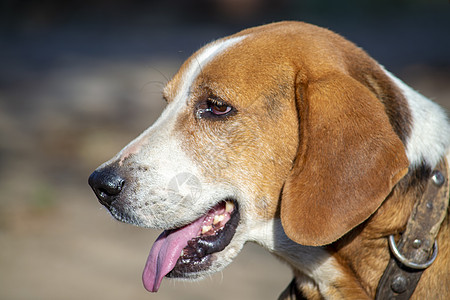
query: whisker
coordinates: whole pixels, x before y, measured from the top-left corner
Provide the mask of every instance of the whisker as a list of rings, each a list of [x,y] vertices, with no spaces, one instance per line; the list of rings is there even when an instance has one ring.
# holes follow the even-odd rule
[[[161,89],[160,92],[164,87],[165,85],[166,84],[160,81],[154,80],[151,81],[149,81],[144,84],[143,85],[140,89],[140,92],[143,92],[146,87],[153,84],[158,85],[160,85]]]
[[[150,66],[149,68],[150,68],[154,70],[160,74],[165,80],[165,83],[163,84],[167,84],[170,80],[163,72],[158,69],[154,67]]]

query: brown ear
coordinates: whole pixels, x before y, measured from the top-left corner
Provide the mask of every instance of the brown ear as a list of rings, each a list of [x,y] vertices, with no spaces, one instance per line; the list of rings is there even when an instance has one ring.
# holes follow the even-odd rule
[[[300,135],[298,153],[293,167],[284,187],[281,203],[281,221],[286,234],[294,241],[300,244],[317,246],[332,243],[373,214],[390,192],[395,184],[406,174],[409,163],[402,143],[391,127],[383,105],[367,88],[351,77],[343,74],[333,74],[328,77],[309,82],[301,82],[297,84],[297,105],[300,123]]]

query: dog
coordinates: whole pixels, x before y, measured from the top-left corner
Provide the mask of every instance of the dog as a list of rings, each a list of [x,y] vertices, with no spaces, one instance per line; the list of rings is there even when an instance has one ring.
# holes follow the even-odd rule
[[[279,299],[373,299],[377,292],[377,286],[392,255],[388,245],[390,234],[397,241],[407,225],[410,216],[435,168],[450,158],[450,124],[442,108],[418,93],[387,71],[361,49],[329,30],[301,22],[287,21],[248,29],[206,45],[191,56],[164,88],[163,95],[168,104],[157,121],[116,155],[92,173],[88,181],[99,200],[117,220],[139,226],[164,230],[152,247],[143,272],[143,282],[146,289],[156,293],[164,277],[190,279],[202,278],[225,268],[238,254],[247,241],[258,243],[290,266],[295,277]],[[413,294],[414,299],[450,299],[450,224],[447,209],[436,240],[440,250],[433,264],[423,272]]]

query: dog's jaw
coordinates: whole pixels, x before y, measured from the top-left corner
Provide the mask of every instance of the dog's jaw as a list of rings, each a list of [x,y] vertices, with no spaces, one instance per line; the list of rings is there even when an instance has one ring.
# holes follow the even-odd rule
[[[214,262],[216,253],[222,251],[229,245],[235,233],[240,219],[239,210],[235,202],[228,200],[219,203],[212,208],[204,215],[193,222],[177,229],[164,231],[158,238],[151,249],[143,274],[143,280],[145,288],[152,292],[156,292],[164,276],[175,278],[181,278],[198,277],[198,272],[207,271]]]

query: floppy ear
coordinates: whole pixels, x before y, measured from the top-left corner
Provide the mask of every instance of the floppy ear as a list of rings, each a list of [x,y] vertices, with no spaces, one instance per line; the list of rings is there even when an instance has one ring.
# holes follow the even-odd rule
[[[374,213],[391,191],[394,185],[406,174],[409,163],[402,143],[391,127],[383,105],[366,87],[351,77],[344,74],[332,74],[327,77],[309,82],[298,82],[296,94],[300,128],[299,148],[293,167],[284,186],[281,201],[281,219],[283,227],[288,237],[299,244],[316,246],[330,244],[361,223]]]

